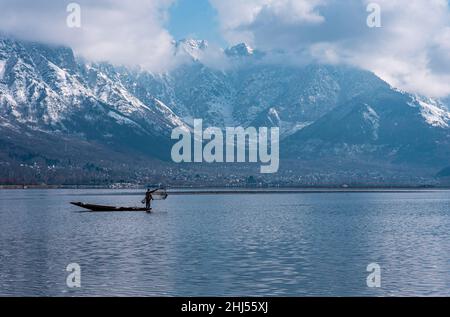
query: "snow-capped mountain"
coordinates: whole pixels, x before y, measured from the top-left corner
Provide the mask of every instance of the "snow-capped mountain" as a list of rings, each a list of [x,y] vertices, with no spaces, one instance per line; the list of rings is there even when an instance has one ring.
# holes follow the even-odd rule
[[[360,159],[386,161],[396,164],[423,164],[439,170],[450,164],[450,115],[448,99],[440,101],[411,95],[394,89],[371,72],[344,66],[317,65],[297,66],[265,61],[266,54],[243,43],[222,51],[228,67],[216,68],[202,61],[209,47],[206,41],[184,40],[174,43],[175,57],[182,56],[183,63],[168,73],[154,74],[138,68],[117,67],[106,63],[94,63],[76,58],[70,48],[58,47],[3,38],[0,42],[0,148],[10,149],[12,140],[21,146],[21,153],[53,153],[49,157],[57,156],[43,139],[58,143],[58,138],[69,137],[73,145],[78,142],[116,151],[110,157],[119,153],[139,153],[150,157],[169,158],[171,141],[170,136],[172,129],[179,126],[189,129],[194,118],[203,119],[205,125],[222,127],[233,126],[279,126],[282,134],[281,151],[284,158],[289,160],[316,159],[322,158],[328,161]],[[11,149],[10,159],[18,160]],[[36,142],[27,142],[37,137]]]
[[[147,144],[151,144],[156,140],[160,140],[156,144],[168,144],[167,139],[174,127],[183,126],[183,121],[158,99],[149,96],[144,102],[127,90],[122,82],[120,75],[112,66],[78,63],[70,49],[62,47],[53,47],[32,43],[25,43],[4,38],[0,43],[0,57],[2,68],[2,75],[0,83],[0,112],[4,127],[17,127],[46,132],[78,135],[85,140],[95,140],[108,143],[129,145],[131,140],[142,145],[136,147],[147,153],[158,154]]]
[[[450,152],[450,114],[446,108],[436,101],[417,97],[394,90],[388,87],[382,87],[369,94],[364,94],[340,105],[307,127],[284,140],[285,155],[296,159],[303,158],[319,160],[326,157],[333,157],[337,160],[376,160],[388,163],[436,166],[441,168],[449,164]]]

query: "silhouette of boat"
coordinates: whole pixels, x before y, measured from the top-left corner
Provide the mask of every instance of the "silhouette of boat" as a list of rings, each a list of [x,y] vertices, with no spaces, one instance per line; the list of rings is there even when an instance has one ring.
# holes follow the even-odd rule
[[[122,207],[108,206],[102,205],[88,204],[80,202],[71,202],[72,205],[80,207],[89,210],[93,212],[121,212],[138,211],[142,211],[149,212],[153,209],[150,209],[138,207]]]

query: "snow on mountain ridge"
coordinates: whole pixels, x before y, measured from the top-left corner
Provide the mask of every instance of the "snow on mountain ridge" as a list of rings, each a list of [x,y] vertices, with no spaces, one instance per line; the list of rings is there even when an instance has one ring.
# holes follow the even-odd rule
[[[420,97],[416,95],[417,96],[412,97],[412,101],[408,104],[413,107],[420,106],[420,111],[422,116],[428,124],[434,127],[445,128],[449,128],[450,118],[450,111],[446,107],[446,106],[442,104],[438,101],[431,98]]]
[[[6,61],[4,60],[0,60],[0,82],[3,79],[5,72],[6,65]]]
[[[103,102],[111,106],[116,111],[126,117],[136,122],[144,122],[152,127],[153,130],[163,132],[167,134],[172,128],[185,125],[182,120],[178,117],[163,103],[155,98],[151,98],[152,102],[148,104],[145,103],[130,92],[120,80],[120,74],[106,74],[104,70],[95,65],[90,65],[88,69],[88,75],[91,79],[91,86],[96,96]]]
[[[186,39],[184,39],[174,43],[176,50],[176,55],[185,55],[189,56],[195,60],[199,60],[200,59],[202,54],[209,46],[208,42],[204,40]]]
[[[245,43],[240,43],[225,50],[225,54],[230,57],[246,57],[251,56],[254,54],[255,50]]]
[[[449,127],[450,117],[450,112],[447,111],[435,105],[431,104],[421,101],[419,101],[419,105],[420,104],[422,108],[421,113],[422,115],[425,119],[427,123],[431,125],[436,127],[447,128]]]
[[[0,45],[0,55],[4,61],[10,65],[8,73],[4,74],[0,88],[0,112],[14,121],[44,130],[53,131],[66,129],[66,121],[75,116],[89,120],[95,120],[91,112],[111,109],[115,113],[112,117],[118,124],[133,123],[140,126],[143,130],[156,131],[167,136],[171,129],[184,123],[175,114],[171,113],[155,102],[146,105],[129,91],[124,86],[119,75],[114,67],[109,67],[109,72],[102,72],[96,64],[75,65],[73,54],[70,49],[30,43],[24,43],[11,40],[1,40]],[[69,125],[78,126],[77,122]]]
[[[376,140],[378,139],[378,131],[380,127],[380,118],[376,111],[371,107],[368,105],[366,105],[366,111],[363,112],[363,116],[366,121],[370,123],[372,130],[373,139]]]

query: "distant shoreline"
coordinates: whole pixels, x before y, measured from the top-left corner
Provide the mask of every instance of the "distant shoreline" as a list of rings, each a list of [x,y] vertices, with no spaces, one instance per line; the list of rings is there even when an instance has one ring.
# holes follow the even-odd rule
[[[196,194],[201,195],[230,194],[282,194],[305,193],[372,193],[376,192],[383,193],[422,192],[445,191],[450,190],[450,187],[402,186],[378,187],[373,186],[347,187],[318,187],[276,187],[256,188],[234,187],[183,187],[171,187],[166,190],[171,195],[192,195]],[[28,185],[24,186],[20,185],[0,185],[0,190],[41,190],[45,189],[50,190],[91,190],[95,189],[100,190],[112,190],[114,195],[140,195],[141,193],[126,192],[120,193],[120,191],[144,191],[147,187],[122,187],[114,188],[107,186],[70,185],[66,186]],[[105,193],[99,195],[109,195],[112,193]]]

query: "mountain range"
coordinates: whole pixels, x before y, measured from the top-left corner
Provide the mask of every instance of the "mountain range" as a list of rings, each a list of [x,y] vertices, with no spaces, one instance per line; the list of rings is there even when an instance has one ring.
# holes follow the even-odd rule
[[[201,173],[220,178],[222,170],[213,166],[181,166],[170,163],[171,131],[176,127],[190,129],[194,118],[203,119],[205,125],[224,128],[230,126],[280,126],[281,171],[272,177],[276,182],[301,185],[307,179],[308,184],[321,184],[363,182],[360,177],[366,177],[365,183],[404,183],[439,182],[450,163],[450,122],[449,99],[438,100],[410,94],[393,88],[373,73],[348,66],[313,64],[304,65],[276,62],[268,57],[272,53],[255,50],[243,43],[222,51],[226,67],[214,67],[202,58],[209,53],[207,41],[185,40],[174,43],[175,58],[183,55],[187,61],[165,73],[155,74],[136,67],[115,66],[108,63],[95,63],[76,57],[70,48],[22,41],[3,37],[0,41],[0,183],[12,183],[29,179],[36,182],[72,183],[83,182],[94,178],[99,182],[134,180],[146,173],[154,175],[164,174],[168,182],[178,180],[176,175],[186,175],[183,179],[189,179],[190,172],[179,172],[185,168],[198,177]],[[250,175],[254,170],[235,166],[229,174]]]

